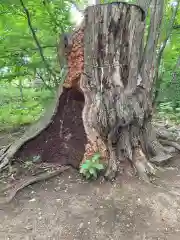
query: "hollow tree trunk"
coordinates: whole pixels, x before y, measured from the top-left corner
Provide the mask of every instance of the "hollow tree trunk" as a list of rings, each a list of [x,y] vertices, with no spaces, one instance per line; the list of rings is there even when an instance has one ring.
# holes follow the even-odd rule
[[[86,11],[85,20],[84,53],[85,62],[84,71],[80,82],[80,86],[85,96],[85,106],[83,112],[84,125],[90,143],[95,142],[107,151],[108,165],[106,176],[113,178],[118,170],[118,166],[121,161],[130,161],[137,171],[141,178],[148,180],[147,174],[155,173],[152,165],[148,160],[154,155],[159,153],[160,146],[155,143],[155,138],[152,139],[151,129],[152,105],[150,94],[149,84],[146,79],[142,79],[140,75],[140,60],[142,48],[142,41],[145,25],[143,17],[144,13],[139,7],[122,3],[108,4],[88,7]]]
[[[60,54],[64,53],[67,59],[68,66],[68,70],[63,87],[60,86],[55,99],[51,107],[41,119],[27,130],[22,137],[8,146],[0,152],[0,171],[12,160],[25,144],[44,132],[49,125],[53,124],[53,120],[57,114],[60,97],[66,87],[77,93],[73,96],[74,101],[79,101],[83,109],[82,118],[88,141],[86,145],[86,151],[75,153],[77,161],[81,162],[84,153],[83,161],[92,156],[96,151],[100,152],[103,160],[108,162],[106,174],[107,178],[113,178],[120,167],[122,163],[130,162],[137,171],[140,177],[146,181],[149,181],[148,174],[154,173],[154,168],[151,163],[163,163],[171,158],[170,151],[165,149],[161,144],[171,146],[179,151],[180,146],[177,142],[177,136],[173,136],[166,130],[162,129],[154,130],[151,123],[152,113],[152,101],[151,94],[153,82],[154,70],[154,62],[156,55],[156,47],[159,34],[158,33],[162,15],[162,0],[153,0],[151,15],[151,23],[149,29],[149,37],[145,49],[142,49],[144,44],[142,39],[144,32],[144,13],[139,7],[125,3],[114,3],[88,7],[85,13],[85,18],[80,27],[69,36],[67,35],[62,36],[61,43],[59,47]],[[83,94],[81,99],[79,99],[79,90]],[[72,165],[74,165],[74,160],[70,158]],[[160,142],[156,140],[156,135]],[[59,148],[58,143],[55,148]]]

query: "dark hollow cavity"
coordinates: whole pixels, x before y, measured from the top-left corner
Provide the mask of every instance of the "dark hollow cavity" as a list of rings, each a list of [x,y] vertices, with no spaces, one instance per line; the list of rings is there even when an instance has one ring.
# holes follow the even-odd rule
[[[42,162],[55,163],[59,165],[70,165],[75,168],[78,168],[81,161],[85,152],[85,147],[87,140],[83,124],[82,117],[82,112],[84,105],[84,97],[82,93],[75,89],[66,89],[64,88],[59,100],[57,112],[52,118],[52,123],[37,136],[24,144],[18,151],[14,157],[20,159],[24,161],[33,157],[40,156]]]

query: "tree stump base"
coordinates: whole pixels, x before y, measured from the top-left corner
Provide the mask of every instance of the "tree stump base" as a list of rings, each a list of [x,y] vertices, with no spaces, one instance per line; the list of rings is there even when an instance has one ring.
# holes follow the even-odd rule
[[[82,148],[75,149],[76,162],[72,159],[65,161],[65,165],[71,165],[78,168],[81,161],[84,161],[92,156],[95,152],[100,152],[103,161],[108,162],[105,176],[110,179],[115,177],[121,162],[129,162],[143,180],[149,181],[149,175],[154,174],[155,169],[150,160],[156,158],[156,162],[159,157],[163,155],[163,162],[171,158],[171,154],[167,154],[166,150],[159,142],[152,126],[152,106],[151,91],[153,84],[152,78],[153,60],[149,61],[142,61],[143,46],[142,42],[145,24],[144,19],[144,12],[137,6],[119,2],[88,7],[85,12],[85,17],[84,21],[80,27],[72,36],[71,43],[61,47],[65,49],[65,53],[68,63],[68,73],[62,88],[60,87],[52,106],[42,119],[28,130],[22,137],[10,146],[1,154],[0,161],[0,170],[4,168],[23,147],[31,140],[36,138],[49,129],[48,127],[55,121],[60,125],[60,121],[63,121],[63,111],[61,108],[61,119],[54,118],[60,105],[59,101],[63,95],[64,89],[68,92],[74,92],[74,97],[65,99],[64,104],[70,100],[72,105],[79,102],[80,112],[71,117],[72,123],[75,117],[81,117],[81,130],[84,129],[83,142],[79,142]],[[180,146],[174,138],[173,142],[168,140],[168,144],[179,150]],[[79,131],[78,126],[74,124],[76,130],[71,129],[78,138]],[[50,130],[49,137],[53,146],[53,141],[54,134]],[[59,149],[63,147],[56,142],[55,147]],[[168,138],[162,134],[159,138],[164,139]],[[68,151],[72,152],[74,148],[69,148]],[[155,46],[152,50],[152,55],[155,51]]]

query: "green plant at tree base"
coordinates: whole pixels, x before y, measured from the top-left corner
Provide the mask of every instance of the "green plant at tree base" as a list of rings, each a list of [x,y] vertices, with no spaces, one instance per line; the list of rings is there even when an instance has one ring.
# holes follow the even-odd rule
[[[91,159],[87,159],[82,165],[81,163],[80,172],[80,173],[84,175],[86,178],[87,179],[92,179],[90,178],[97,179],[98,173],[102,170],[104,169],[104,165],[100,163],[100,157],[101,157],[100,153],[96,152],[98,153],[95,153]]]

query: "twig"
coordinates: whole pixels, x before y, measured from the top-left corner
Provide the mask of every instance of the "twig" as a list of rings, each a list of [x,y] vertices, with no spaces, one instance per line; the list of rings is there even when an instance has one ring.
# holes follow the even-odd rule
[[[35,32],[32,25],[29,11],[28,10],[25,6],[23,0],[20,0],[20,2],[22,6],[27,17],[28,23],[30,29],[35,42],[39,51],[41,58],[43,61],[46,67],[49,72],[54,78],[56,81],[56,76],[51,69],[45,58],[43,53],[43,49],[41,47]]]
[[[5,146],[4,147],[0,149],[0,157],[2,154],[4,157],[5,152],[8,150],[11,145],[10,143],[9,145]],[[2,159],[1,160],[1,156],[0,159],[0,163]]]
[[[51,91],[53,92],[53,89],[47,84],[46,83],[44,79],[41,74],[37,72],[37,74],[42,81],[45,87]]]
[[[37,48],[23,48],[21,49],[16,49],[18,50],[11,49],[13,50],[9,49],[5,49],[5,50],[7,54],[8,55],[1,55],[0,58],[6,58],[15,57],[23,52],[23,51],[27,53],[28,54],[32,52],[32,51],[35,52],[40,50]],[[50,46],[41,46],[42,49],[51,48],[57,48],[57,47],[56,45],[52,46],[54,45]]]
[[[63,166],[59,169],[55,170],[51,172],[46,172],[41,174],[37,176],[34,176],[29,179],[25,180],[23,183],[21,182],[14,187],[14,189],[11,189],[9,186],[6,190],[5,188],[4,191],[8,190],[10,192],[9,196],[6,197],[5,201],[1,201],[0,204],[6,204],[10,203],[18,192],[24,188],[32,184],[37,183],[37,182],[46,180],[56,176],[70,168],[69,166]]]
[[[44,0],[43,3],[43,4],[45,7],[49,15],[54,23],[55,27],[59,27],[61,29],[61,33],[64,33],[64,30],[62,26],[61,25],[60,23],[59,25],[56,19],[49,9],[48,6],[49,2],[48,4],[47,0]]]

